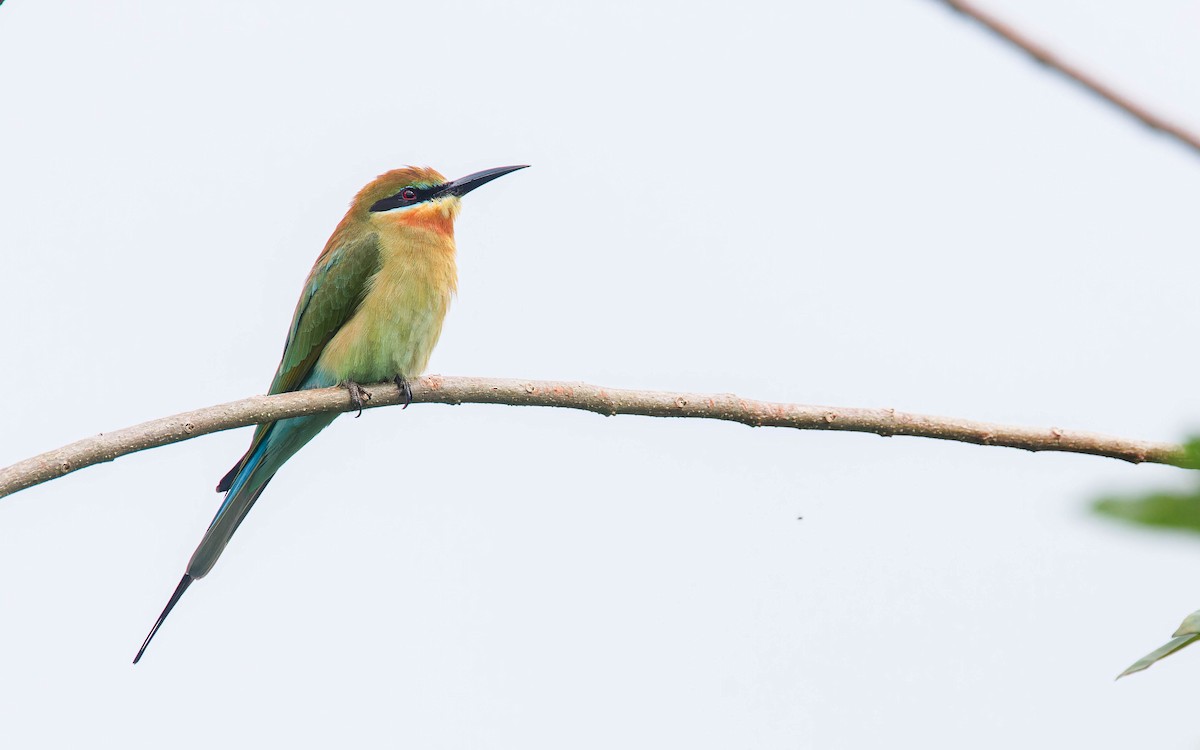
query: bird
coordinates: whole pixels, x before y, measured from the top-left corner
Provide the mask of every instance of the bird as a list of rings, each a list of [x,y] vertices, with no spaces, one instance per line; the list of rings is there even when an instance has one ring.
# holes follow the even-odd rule
[[[464,194],[527,165],[516,165],[483,170],[450,182],[430,167],[405,167],[385,172],[362,188],[330,237],[307,278],[289,328],[281,359],[268,394],[343,385],[360,414],[366,395],[360,384],[392,380],[400,390],[405,408],[412,399],[410,380],[422,374],[437,342],[457,283],[454,225]],[[226,496],[187,565],[185,573],[134,658],[137,665],[163,623],[190,585],[210,572],[228,542],[281,466],[338,416],[332,413],[282,419],[256,427],[249,449],[216,486]]]

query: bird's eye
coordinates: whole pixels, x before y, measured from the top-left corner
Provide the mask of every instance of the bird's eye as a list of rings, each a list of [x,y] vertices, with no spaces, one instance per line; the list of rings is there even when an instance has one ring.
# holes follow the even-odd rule
[[[402,190],[400,194],[402,198],[406,201],[411,201],[417,198],[417,194],[416,190],[410,187],[407,187]]]

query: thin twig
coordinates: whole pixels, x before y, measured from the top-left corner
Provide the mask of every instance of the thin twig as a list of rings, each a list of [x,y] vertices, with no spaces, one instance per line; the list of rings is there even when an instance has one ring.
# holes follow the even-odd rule
[[[1145,125],[1170,137],[1200,154],[1200,136],[1161,117],[1077,67],[1061,59],[1047,48],[1023,35],[1012,27],[970,3],[962,0],[935,0],[978,23],[999,37],[1028,54],[1036,61],[1058,72],[1137,119]]]
[[[748,425],[873,433],[884,436],[905,435],[1041,451],[1073,452],[1114,458],[1136,463],[1147,462],[1183,466],[1187,460],[1182,446],[1168,443],[1139,441],[1055,428],[1031,428],[899,412],[892,409],[839,408],[766,402],[741,398],[731,394],[692,394],[606,388],[583,383],[431,376],[412,382],[412,403],[462,404],[466,403],[556,407],[584,410],[610,416],[620,414],[726,420]],[[167,417],[88,438],[0,469],[0,497],[127,454],[223,430],[316,413],[355,410],[346,388],[336,387],[249,398]],[[389,383],[366,386],[369,408],[401,403],[399,388]]]

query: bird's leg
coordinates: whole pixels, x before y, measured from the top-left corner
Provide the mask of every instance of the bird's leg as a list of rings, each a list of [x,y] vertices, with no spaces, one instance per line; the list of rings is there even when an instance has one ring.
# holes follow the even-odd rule
[[[358,409],[357,418],[361,416],[365,401],[370,400],[370,394],[363,389],[361,385],[351,380],[347,380],[344,384],[349,393],[352,404]]]
[[[402,375],[396,375],[394,381],[399,389],[403,399],[403,405],[402,409],[406,409],[408,405],[412,402],[412,392],[410,384],[406,378]]]

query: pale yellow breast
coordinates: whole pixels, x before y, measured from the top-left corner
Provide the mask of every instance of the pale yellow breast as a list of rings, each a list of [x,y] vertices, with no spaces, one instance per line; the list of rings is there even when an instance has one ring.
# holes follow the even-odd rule
[[[349,380],[365,383],[389,380],[398,375],[411,379],[423,373],[440,335],[444,319],[456,287],[455,251],[453,238],[439,232],[407,227],[400,231],[381,232],[381,270],[368,281],[368,291],[359,309],[326,346],[318,362],[318,367],[340,381]]]

